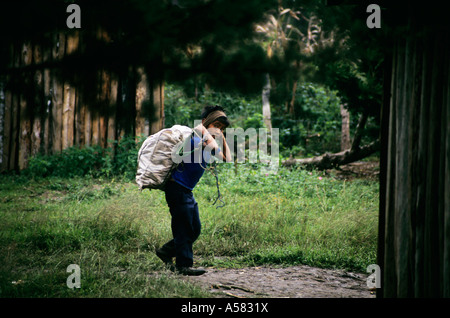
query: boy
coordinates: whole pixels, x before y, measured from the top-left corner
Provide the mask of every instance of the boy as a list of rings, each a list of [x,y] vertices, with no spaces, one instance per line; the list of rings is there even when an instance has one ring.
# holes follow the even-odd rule
[[[184,275],[201,275],[205,273],[205,270],[192,268],[193,262],[193,256],[192,245],[200,234],[201,228],[201,224],[199,216],[198,206],[193,196],[192,191],[200,179],[204,172],[206,166],[210,160],[212,155],[222,159],[226,162],[231,161],[230,153],[223,134],[224,129],[230,125],[223,108],[219,106],[206,106],[202,112],[202,123],[194,128],[202,138],[195,136],[191,138],[191,149],[195,149],[201,141],[202,145],[198,151],[202,152],[199,163],[199,153],[193,152],[190,159],[182,162],[172,173],[171,179],[167,183],[165,190],[165,196],[172,218],[171,225],[172,229],[173,239],[166,243],[161,248],[156,250],[156,255],[167,265],[174,271]],[[223,141],[223,149],[220,149],[215,139],[220,137]],[[176,259],[175,269],[172,260],[174,256]]]

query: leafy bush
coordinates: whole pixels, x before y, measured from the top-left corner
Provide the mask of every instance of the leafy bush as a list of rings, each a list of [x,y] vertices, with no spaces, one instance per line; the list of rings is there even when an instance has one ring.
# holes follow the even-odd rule
[[[319,155],[325,152],[335,152],[340,150],[340,133],[341,127],[340,104],[341,102],[336,92],[322,86],[311,83],[303,83],[297,87],[296,98],[294,103],[295,115],[285,114],[285,110],[275,104],[273,108],[272,123],[273,127],[280,127],[280,133],[281,153],[286,156],[291,155],[295,156],[297,155],[304,156]]]
[[[95,171],[100,171],[102,167],[107,163],[104,156],[108,151],[108,149],[103,149],[99,146],[90,146],[85,148],[71,147],[66,149],[59,154],[49,155],[39,155],[30,159],[28,167],[24,172],[27,175],[40,177],[53,176],[69,177],[80,176],[91,174]]]
[[[327,152],[335,152],[340,150],[340,134],[341,124],[340,107],[341,101],[336,92],[324,86],[312,83],[301,83],[297,88],[296,97],[294,105],[295,115],[287,114],[283,99],[277,98],[277,87],[271,93],[271,107],[272,127],[279,128],[280,136],[280,151],[283,156],[306,156],[317,155]],[[245,96],[237,94],[208,91],[199,91],[195,97],[190,87],[184,89],[179,86],[168,84],[165,89],[165,106],[166,126],[169,127],[175,124],[191,125],[200,118],[200,113],[205,104],[217,104],[224,107],[234,128],[241,127],[245,129],[250,128],[259,128],[264,127],[261,95]]]
[[[184,89],[178,85],[168,84],[165,87],[165,126],[168,127],[177,124],[192,126],[195,120],[199,120],[202,110],[205,105],[220,105],[224,108],[231,123],[233,128],[240,127],[245,127],[254,123],[258,125],[262,125],[262,104],[260,96],[245,96],[236,94],[207,91],[199,91],[195,97],[189,89]],[[250,127],[259,128],[254,126]]]
[[[136,171],[137,155],[139,148],[145,138],[144,136],[139,137],[137,143],[134,137],[126,136],[119,141],[114,141],[112,146],[105,149],[98,146],[89,146],[81,148],[76,146],[65,149],[60,154],[46,155],[38,155],[29,160],[28,168],[23,171],[23,174],[30,177],[46,177],[51,176],[66,177],[70,177],[90,175],[95,177],[106,176],[104,177],[118,176],[122,176],[127,179],[133,179]]]

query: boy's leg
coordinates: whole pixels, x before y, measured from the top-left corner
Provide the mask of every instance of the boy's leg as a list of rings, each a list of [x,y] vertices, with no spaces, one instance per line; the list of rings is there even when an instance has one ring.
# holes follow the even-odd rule
[[[198,209],[198,205],[193,196],[192,192],[173,182],[170,182],[166,189],[166,198],[172,217],[172,231],[174,239],[163,246],[163,250],[169,253],[174,251],[176,259],[176,265],[178,268],[187,267],[191,267],[193,264],[193,254],[192,245],[198,237],[201,230],[201,226]]]

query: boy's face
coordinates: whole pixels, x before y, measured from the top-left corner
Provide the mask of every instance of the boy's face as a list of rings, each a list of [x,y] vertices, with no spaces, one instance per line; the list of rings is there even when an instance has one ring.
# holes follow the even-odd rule
[[[224,124],[218,121],[214,121],[214,122],[210,124],[205,128],[211,133],[214,138],[215,136],[214,132],[218,133],[217,129],[218,130],[220,130],[220,131],[223,135],[224,129],[227,127]]]

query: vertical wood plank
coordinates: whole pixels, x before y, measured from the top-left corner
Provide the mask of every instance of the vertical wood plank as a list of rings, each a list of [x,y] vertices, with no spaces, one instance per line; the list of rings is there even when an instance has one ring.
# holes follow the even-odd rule
[[[113,147],[112,141],[117,140],[117,131],[116,122],[117,108],[118,86],[118,79],[113,75],[110,79],[110,95],[109,99],[108,122],[108,127],[107,138],[108,142],[107,147]]]
[[[391,97],[389,120],[388,127],[387,163],[386,184],[386,191],[385,196],[386,200],[385,209],[385,227],[384,250],[384,263],[382,268],[383,272],[383,297],[395,297],[397,290],[397,279],[395,261],[395,225],[394,221],[395,211],[394,209],[395,205],[395,174],[396,162],[395,158],[396,150],[396,109],[398,95],[397,82],[399,76],[398,67],[399,61],[398,44],[394,48],[392,64]]]
[[[446,66],[444,69],[444,74],[446,74],[446,79],[444,89],[444,100],[443,107],[445,108],[444,123],[445,148],[444,163],[444,170],[443,174],[444,182],[443,188],[444,198],[444,212],[443,210],[444,231],[445,235],[444,240],[443,262],[444,266],[443,271],[443,282],[444,288],[443,293],[443,297],[450,298],[450,195],[448,195],[450,192],[450,62],[448,58],[446,60]],[[447,38],[445,52],[444,56],[450,56],[450,42]]]
[[[10,155],[11,142],[12,130],[11,132],[12,120],[13,116],[12,115],[12,94],[11,90],[9,86],[9,81],[11,80],[11,76],[8,76],[6,80],[5,90],[4,94],[5,102],[4,100],[5,105],[4,112],[3,141],[2,162],[0,171],[5,171],[9,170],[9,162],[11,154]]]
[[[10,153],[9,166],[9,170],[18,170],[19,135],[20,123],[20,108],[19,104],[18,79],[19,75],[15,72],[12,78],[12,96],[11,113],[12,111],[11,128]],[[20,67],[21,63],[21,58],[22,52],[20,43],[14,43],[14,60],[13,64],[16,69]]]
[[[25,169],[29,158],[31,153],[31,122],[29,110],[30,94],[31,83],[32,79],[29,73],[23,73],[24,79],[24,83],[23,87],[20,91],[19,97],[20,113],[19,151],[18,162],[18,168],[21,170]],[[22,45],[22,65],[26,67],[30,65],[32,60],[32,47],[30,42],[27,42]]]
[[[135,135],[137,137],[145,134],[145,114],[144,107],[145,103],[149,101],[148,82],[147,77],[145,71],[143,67],[140,67],[136,69],[137,84],[136,85],[135,108],[136,106]]]
[[[64,95],[63,118],[62,145],[63,149],[73,146],[74,142],[74,124],[75,112],[76,90],[73,84],[66,81],[64,84]],[[67,34],[66,41],[66,50],[65,55],[70,55],[74,53],[77,49],[79,44],[79,31],[73,31]]]
[[[33,109],[29,111],[32,113],[32,125],[31,148],[31,156],[35,156],[41,151],[42,143],[42,135],[43,111],[44,107],[43,102],[44,97],[43,94],[44,89],[43,86],[43,73],[40,65],[42,62],[42,53],[40,44],[35,43],[33,49],[33,62],[35,69],[33,76],[33,87],[32,91],[34,96],[32,96],[33,103],[29,107]]]
[[[85,106],[82,100],[82,90],[79,88],[77,91],[75,106],[74,131],[74,145],[78,146],[82,146],[85,144],[84,139],[84,128],[85,110]]]
[[[4,89],[4,99],[5,104],[4,113],[3,139],[2,160],[0,171],[8,171],[10,166],[9,162],[11,158],[11,141],[13,133],[12,130],[13,110],[12,106],[13,100],[13,86],[14,78],[11,72],[5,76]],[[15,66],[15,57],[16,51],[14,43],[9,44],[9,61],[8,65],[12,70]]]
[[[52,107],[51,98],[51,73],[49,69],[45,68],[43,72],[44,78],[43,76],[44,84],[44,103],[43,107],[45,108],[45,117],[43,131],[44,129],[43,136],[44,150],[44,154],[47,155],[51,153],[51,135],[50,131],[51,117],[50,119],[51,111],[51,105]],[[50,53],[48,50],[44,55],[44,62],[48,62]]]
[[[163,78],[161,81],[160,96],[161,94],[160,116],[160,129],[166,128],[165,127],[165,107],[164,109],[165,101],[165,83]]]
[[[163,108],[162,103],[163,103],[162,88],[161,81],[158,79],[154,79],[152,82],[152,94],[153,112],[152,116],[149,119],[151,123],[150,134],[154,134],[158,132],[158,131],[162,129],[162,124],[161,126],[162,121],[161,110]]]
[[[52,123],[51,127],[52,135],[52,149],[53,153],[59,153],[63,150],[62,143],[62,129],[64,97],[64,84],[63,86],[61,75],[59,69],[53,68],[51,72],[52,106]],[[52,54],[53,61],[56,62],[60,61],[63,57],[65,52],[65,34],[61,32],[57,32],[54,36],[54,40]]]
[[[102,69],[100,72],[100,84],[101,82],[100,89],[101,87],[100,96],[100,101],[99,99],[100,107],[100,116],[99,120],[100,120],[99,124],[100,134],[100,144],[103,149],[107,146],[107,132],[108,128],[109,108],[110,83],[110,75],[108,71]]]
[[[4,77],[0,77],[0,172],[3,171],[4,164],[5,158],[4,159],[5,147],[5,119],[6,105],[5,88],[5,84],[6,78]]]

